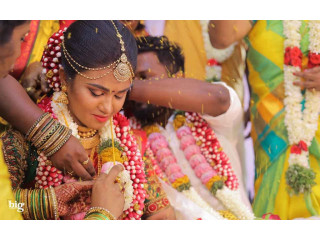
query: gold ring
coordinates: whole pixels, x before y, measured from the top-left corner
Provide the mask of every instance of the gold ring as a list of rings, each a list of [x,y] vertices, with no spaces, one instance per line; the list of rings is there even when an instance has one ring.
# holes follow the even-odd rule
[[[117,183],[120,183],[120,177],[116,177],[115,181],[113,182]]]
[[[34,91],[37,90],[33,87],[27,87],[26,90],[28,92]]]
[[[84,166],[88,164],[90,159],[89,158],[83,162],[82,163],[83,167]]]

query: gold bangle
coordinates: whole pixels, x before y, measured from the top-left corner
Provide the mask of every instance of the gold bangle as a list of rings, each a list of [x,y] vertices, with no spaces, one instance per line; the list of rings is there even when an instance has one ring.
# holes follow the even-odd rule
[[[83,219],[86,220],[111,220],[108,217],[100,213],[96,212],[93,212],[89,214]]]
[[[53,205],[52,202],[50,194],[50,190],[49,188],[44,190],[46,190],[46,195],[48,202],[48,207],[49,215],[48,219],[54,219]]]
[[[31,219],[29,214],[28,205],[28,194],[29,190],[27,189],[23,190],[25,191],[24,198],[25,207],[23,215],[25,215],[25,219],[28,220],[30,220]]]
[[[111,220],[116,220],[116,219],[113,214],[110,213],[110,211],[104,208],[100,207],[91,207],[87,212],[85,217],[92,213],[96,212],[102,214]]]
[[[50,157],[51,156],[61,149],[62,146],[68,141],[72,134],[72,131],[70,130],[68,131],[66,136],[61,139],[63,139],[58,146],[56,146],[51,152],[47,152],[49,153],[45,155],[48,157]]]
[[[33,137],[31,138],[31,142],[35,144],[42,136],[45,136],[47,131],[51,128],[52,124],[54,124],[54,120],[52,118],[40,129],[39,130],[39,131],[35,133]]]
[[[56,121],[50,121],[52,122],[48,123],[49,125],[45,131],[43,132],[42,133],[40,129],[39,137],[38,135],[36,139],[35,137],[35,140],[32,140],[33,145],[37,148],[41,147],[47,140],[51,136],[55,133],[56,129],[60,126],[59,125]]]
[[[58,220],[59,216],[58,214],[57,203],[56,197],[54,189],[55,188],[49,187],[51,194],[53,206],[54,218],[56,220]]]
[[[46,208],[45,208],[47,219],[50,219],[51,217],[50,212],[50,208],[49,199],[47,195],[48,194],[48,190],[46,189],[44,189],[44,196],[45,200]]]
[[[49,147],[58,139],[59,135],[60,134],[64,127],[62,124],[57,124],[55,128],[50,131],[50,132],[46,137],[42,143],[42,144],[37,147],[38,150],[42,152],[44,149],[48,149],[48,147]]]
[[[42,199],[43,189],[40,189],[39,192],[38,200],[40,203],[40,213],[43,221],[44,219],[45,221],[45,217],[43,209],[43,204]]]
[[[63,140],[67,135],[68,134],[68,130],[65,126],[61,125],[61,130],[60,128],[57,136],[56,138],[55,136],[55,141],[49,142],[48,143],[47,147],[42,150],[46,153],[49,153],[56,149],[56,148]]]
[[[29,142],[34,134],[38,129],[46,120],[50,118],[50,117],[49,113],[44,113],[43,115],[39,117],[39,118],[28,131],[26,135],[26,138]]]

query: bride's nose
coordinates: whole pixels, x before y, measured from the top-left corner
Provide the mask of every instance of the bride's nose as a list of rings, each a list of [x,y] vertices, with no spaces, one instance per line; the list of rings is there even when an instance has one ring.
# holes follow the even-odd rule
[[[103,114],[107,115],[111,115],[113,111],[112,98],[112,96],[108,96],[108,97],[103,99],[98,106],[98,108]]]

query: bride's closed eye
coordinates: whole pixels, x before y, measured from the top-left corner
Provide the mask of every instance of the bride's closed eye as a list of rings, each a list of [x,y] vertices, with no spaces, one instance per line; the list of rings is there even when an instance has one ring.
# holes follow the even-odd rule
[[[89,88],[90,93],[91,91],[92,96],[97,97],[104,95],[104,92],[100,90],[95,89],[91,89]]]
[[[121,99],[126,95],[127,91],[125,92],[114,95],[116,99],[120,100]]]

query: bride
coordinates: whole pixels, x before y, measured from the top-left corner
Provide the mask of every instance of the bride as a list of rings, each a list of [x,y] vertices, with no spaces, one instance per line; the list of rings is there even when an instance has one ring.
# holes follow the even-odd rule
[[[39,104],[40,108],[54,117],[58,122],[71,129],[72,135],[79,139],[88,154],[88,159],[81,164],[86,165],[91,160],[99,176],[101,172],[107,173],[114,164],[122,164],[125,170],[115,179],[121,189],[118,194],[124,194],[124,207],[122,212],[112,210],[123,203],[119,202],[111,202],[109,211],[118,219],[175,219],[174,214],[169,202],[159,182],[149,175],[149,164],[144,164],[135,136],[131,132],[128,120],[119,113],[125,101],[127,93],[132,87],[137,58],[137,49],[135,40],[129,31],[118,21],[75,21],[65,32],[61,30],[50,38],[42,59],[42,63],[50,87],[54,90],[53,94],[42,99]],[[16,190],[16,198],[25,199],[29,210],[29,218],[38,219],[45,219],[43,212],[44,206],[36,201],[53,190],[56,196],[53,202],[57,202],[55,218],[72,219],[84,219],[84,208],[79,208],[71,212],[62,212],[60,204],[62,196],[55,189],[62,188],[70,182],[77,181],[73,172],[61,172],[56,170],[40,147],[42,141],[58,139],[59,134],[65,134],[62,127],[59,133],[59,126],[49,120],[39,132],[31,132],[27,139],[33,138],[36,146],[31,146],[30,142],[24,139],[21,133],[14,130],[7,131],[2,137],[6,161],[11,174],[12,185]],[[30,196],[34,201],[28,201],[28,195],[23,192],[23,188],[40,189]],[[82,194],[76,199],[86,206],[91,199]],[[51,211],[55,204],[48,204],[47,208]],[[40,135],[46,133],[50,135]]]

